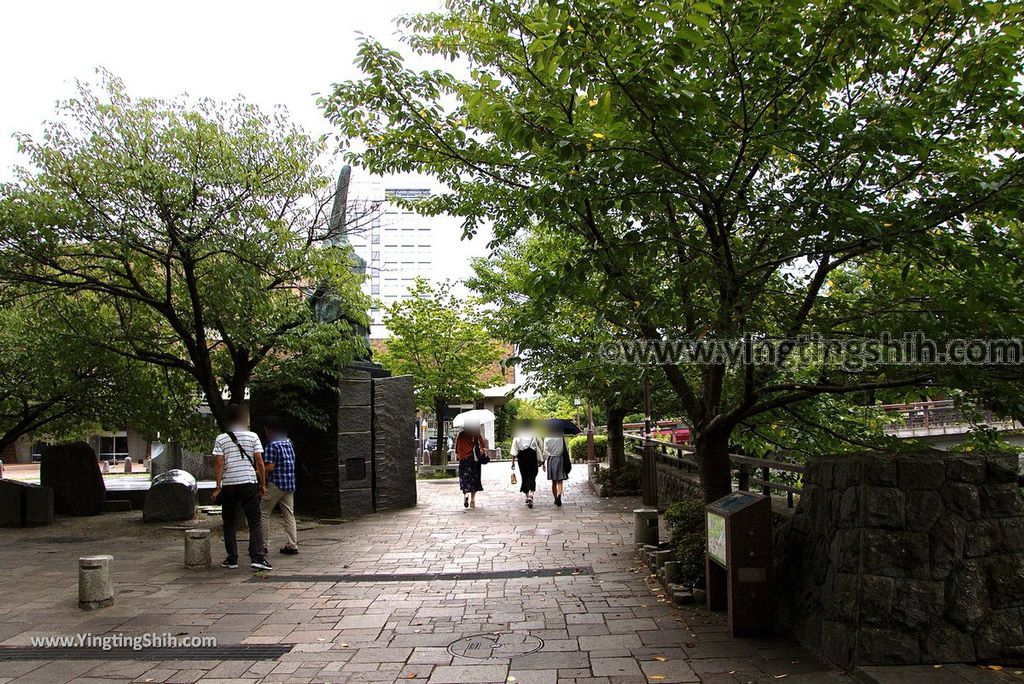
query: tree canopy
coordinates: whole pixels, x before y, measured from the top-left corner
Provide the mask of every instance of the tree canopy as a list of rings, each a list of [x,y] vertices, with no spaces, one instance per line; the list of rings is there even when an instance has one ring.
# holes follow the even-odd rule
[[[449,0],[444,11],[401,19],[402,40],[408,51],[460,60],[450,71],[407,69],[402,52],[366,38],[358,55],[365,78],[337,84],[322,105],[344,136],[366,143],[352,158],[374,172],[417,171],[434,175],[452,190],[419,205],[420,211],[463,215],[469,234],[484,220],[493,220],[498,244],[524,231],[547,234],[564,244],[572,257],[555,267],[535,271],[529,295],[542,300],[563,292],[633,337],[651,339],[791,338],[810,333],[846,337],[879,335],[884,325],[898,335],[927,319],[945,336],[960,336],[962,319],[944,314],[962,304],[941,285],[948,255],[961,255],[994,232],[1019,254],[1020,236],[1015,222],[1022,194],[1021,19],[1019,3],[878,0],[703,2]],[[816,397],[935,384],[937,369],[917,366],[854,369],[835,363],[786,364],[771,363],[660,363],[696,433],[696,450],[706,497],[714,499],[730,490],[728,447],[736,426]],[[876,265],[900,273],[922,269],[926,278],[880,278],[895,291],[872,287]],[[981,311],[999,302],[979,290],[971,298]],[[915,302],[871,318],[887,302]],[[1009,318],[1020,331],[1019,310]]]
[[[339,243],[330,226],[331,178],[321,164],[325,144],[291,124],[283,110],[267,114],[245,101],[132,99],[117,78],[103,73],[99,89],[80,83],[77,96],[59,104],[57,120],[46,124],[43,137],[17,136],[29,163],[12,183],[0,188],[0,279],[57,297],[88,293],[115,318],[115,324],[104,330],[91,330],[88,319],[68,321],[93,347],[190,377],[199,387],[217,420],[223,424],[224,403],[242,401],[251,382],[284,379],[342,366],[362,345],[351,333],[349,322],[364,320],[366,307],[347,247]],[[335,294],[343,315],[336,320],[319,320],[307,302],[311,289],[326,283]]]
[[[491,338],[480,316],[472,305],[454,295],[450,284],[432,285],[419,277],[409,292],[409,297],[390,304],[383,322],[391,334],[380,361],[395,373],[412,375],[417,407],[426,411],[434,411],[438,425],[438,436],[435,457],[439,464],[444,462],[443,437],[440,433],[446,404],[451,401],[475,399],[483,388],[491,384],[504,382],[500,377],[488,377],[488,371],[504,358],[504,349]]]

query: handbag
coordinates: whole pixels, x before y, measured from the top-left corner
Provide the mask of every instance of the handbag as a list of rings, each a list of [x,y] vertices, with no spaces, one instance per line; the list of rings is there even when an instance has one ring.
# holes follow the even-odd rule
[[[473,450],[475,460],[482,465],[486,464],[490,462],[490,458],[484,451],[480,446],[479,442],[475,442]]]
[[[563,444],[562,461],[563,469],[566,476],[568,476],[572,469],[572,463],[566,441],[563,438],[562,443]]]

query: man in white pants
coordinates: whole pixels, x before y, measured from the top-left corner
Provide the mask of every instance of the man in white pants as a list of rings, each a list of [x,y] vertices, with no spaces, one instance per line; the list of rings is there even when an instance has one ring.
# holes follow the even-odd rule
[[[288,437],[282,419],[275,417],[268,417],[265,421],[265,429],[268,442],[263,457],[267,480],[267,491],[261,502],[263,541],[263,554],[268,554],[270,531],[270,516],[275,507],[280,507],[287,539],[287,544],[280,549],[280,553],[288,555],[298,554],[296,523],[294,512],[295,470],[295,458],[294,445]]]

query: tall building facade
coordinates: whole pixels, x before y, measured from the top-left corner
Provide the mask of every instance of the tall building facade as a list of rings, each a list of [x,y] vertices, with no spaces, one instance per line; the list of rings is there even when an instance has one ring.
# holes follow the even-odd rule
[[[361,220],[357,220],[349,236],[352,247],[367,263],[367,280],[362,287],[372,300],[370,337],[374,339],[386,338],[388,333],[383,323],[386,307],[406,297],[416,278],[422,277],[434,283],[453,281],[456,293],[468,293],[462,282],[472,274],[471,262],[474,258],[486,256],[490,233],[479,233],[471,240],[462,240],[462,219],[450,216],[423,216],[401,206],[396,200],[413,200],[431,196],[440,190],[422,179],[398,177],[393,179],[353,182],[351,196],[357,213],[370,205],[378,208]]]

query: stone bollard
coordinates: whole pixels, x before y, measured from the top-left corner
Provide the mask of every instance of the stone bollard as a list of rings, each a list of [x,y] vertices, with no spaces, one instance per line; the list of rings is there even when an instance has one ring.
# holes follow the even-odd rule
[[[652,545],[657,546],[659,540],[658,517],[658,511],[655,509],[644,509],[634,509],[634,542],[638,544]]]
[[[674,555],[674,550],[660,550],[655,552],[654,557],[654,564],[656,568],[662,568]]]
[[[132,474],[132,460],[130,457],[126,457],[123,463],[123,472],[126,474]]]
[[[193,569],[201,569],[210,567],[212,563],[210,541],[210,530],[204,529],[191,529],[185,531],[185,546],[184,561],[186,568]]]
[[[678,561],[667,561],[664,565],[664,576],[665,584],[668,585],[678,584],[680,582],[682,574],[681,565]]]
[[[107,460],[100,460],[100,469],[102,474],[108,474],[110,470],[109,463]]]
[[[112,555],[96,555],[79,558],[79,608],[85,610],[92,610],[112,605],[114,600],[113,559]]]
[[[3,479],[3,470],[4,470],[3,466],[3,462],[4,461],[0,460],[0,479]]]

